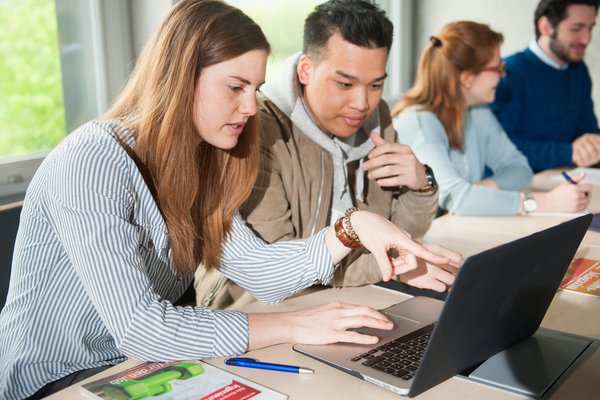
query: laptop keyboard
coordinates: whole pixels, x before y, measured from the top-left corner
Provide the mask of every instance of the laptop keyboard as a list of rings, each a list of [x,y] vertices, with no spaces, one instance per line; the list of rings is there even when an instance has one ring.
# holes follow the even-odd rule
[[[357,362],[388,374],[408,381],[413,378],[419,365],[428,343],[434,326],[434,324],[430,324],[395,340],[388,342],[369,351],[352,358],[351,361]]]

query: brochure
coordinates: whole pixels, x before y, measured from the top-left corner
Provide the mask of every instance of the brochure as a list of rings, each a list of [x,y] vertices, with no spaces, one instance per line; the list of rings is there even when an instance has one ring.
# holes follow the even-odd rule
[[[600,261],[591,259],[581,258],[575,258],[572,262],[568,269],[562,282],[561,281],[560,289],[589,295],[600,296]]]
[[[257,383],[197,360],[166,362],[146,362],[116,374],[87,383],[80,386],[80,394],[87,399],[130,400],[152,399],[165,400],[183,400],[187,399],[206,400],[271,400],[288,399],[287,395],[275,391]]]

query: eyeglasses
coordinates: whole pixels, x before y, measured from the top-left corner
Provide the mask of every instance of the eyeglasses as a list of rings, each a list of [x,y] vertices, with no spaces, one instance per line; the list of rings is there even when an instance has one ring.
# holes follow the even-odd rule
[[[501,61],[497,66],[486,67],[481,69],[480,72],[488,71],[490,72],[494,72],[498,73],[503,78],[506,74],[505,63]]]

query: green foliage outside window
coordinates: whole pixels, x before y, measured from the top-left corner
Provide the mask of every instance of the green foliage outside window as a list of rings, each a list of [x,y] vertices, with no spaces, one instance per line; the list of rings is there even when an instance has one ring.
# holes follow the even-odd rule
[[[0,157],[20,155],[47,151],[54,147],[65,135],[65,118],[62,89],[58,38],[57,31],[55,4],[54,0],[0,0]]]
[[[277,74],[286,58],[293,54],[302,50],[304,20],[317,4],[322,3],[324,0],[229,0],[228,3],[240,8],[256,22],[262,29],[271,45],[271,55],[267,67],[267,81]]]

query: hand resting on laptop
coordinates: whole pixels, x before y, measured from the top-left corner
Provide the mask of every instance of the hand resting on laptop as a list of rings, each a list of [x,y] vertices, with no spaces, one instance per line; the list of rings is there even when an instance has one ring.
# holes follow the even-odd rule
[[[350,329],[364,327],[388,330],[393,329],[393,323],[383,314],[369,307],[335,302],[293,312],[278,313],[248,314],[250,330],[248,350],[264,347],[266,343],[271,344],[287,342],[309,344],[326,344],[340,342],[364,344],[373,344],[379,341],[378,336],[362,334]],[[409,234],[399,229],[395,225],[378,215],[362,211],[357,211],[352,214],[351,222],[364,247],[371,251],[376,258],[385,282],[394,275],[410,273],[408,280],[427,287],[443,290],[454,282],[454,273],[462,257],[457,253],[437,245],[419,243],[414,241]],[[331,231],[332,257],[336,261],[336,246],[339,242]],[[256,326],[260,326],[262,335],[253,335]],[[396,250],[397,257],[388,256],[390,250]],[[372,235],[375,230],[378,234]]]
[[[359,211],[352,215],[352,223],[360,237],[364,247],[371,251],[376,259],[381,271],[383,281],[388,282],[394,275],[403,282],[419,288],[435,290],[439,292],[445,291],[447,287],[452,284],[458,267],[463,260],[460,254],[436,244],[426,243],[422,244],[414,241],[408,232],[404,231],[382,217],[374,216]],[[373,220],[379,218],[383,224],[374,225]],[[387,241],[386,246],[381,246],[382,237]],[[373,236],[375,226],[378,234]]]
[[[455,276],[459,268],[463,261],[463,256],[456,252],[443,247],[437,244],[431,243],[422,243],[423,247],[434,253],[447,258],[450,262],[443,264],[429,262],[421,258],[417,259],[417,268],[399,275],[397,279],[416,288],[427,289],[431,289],[440,292],[445,291],[454,281]]]

